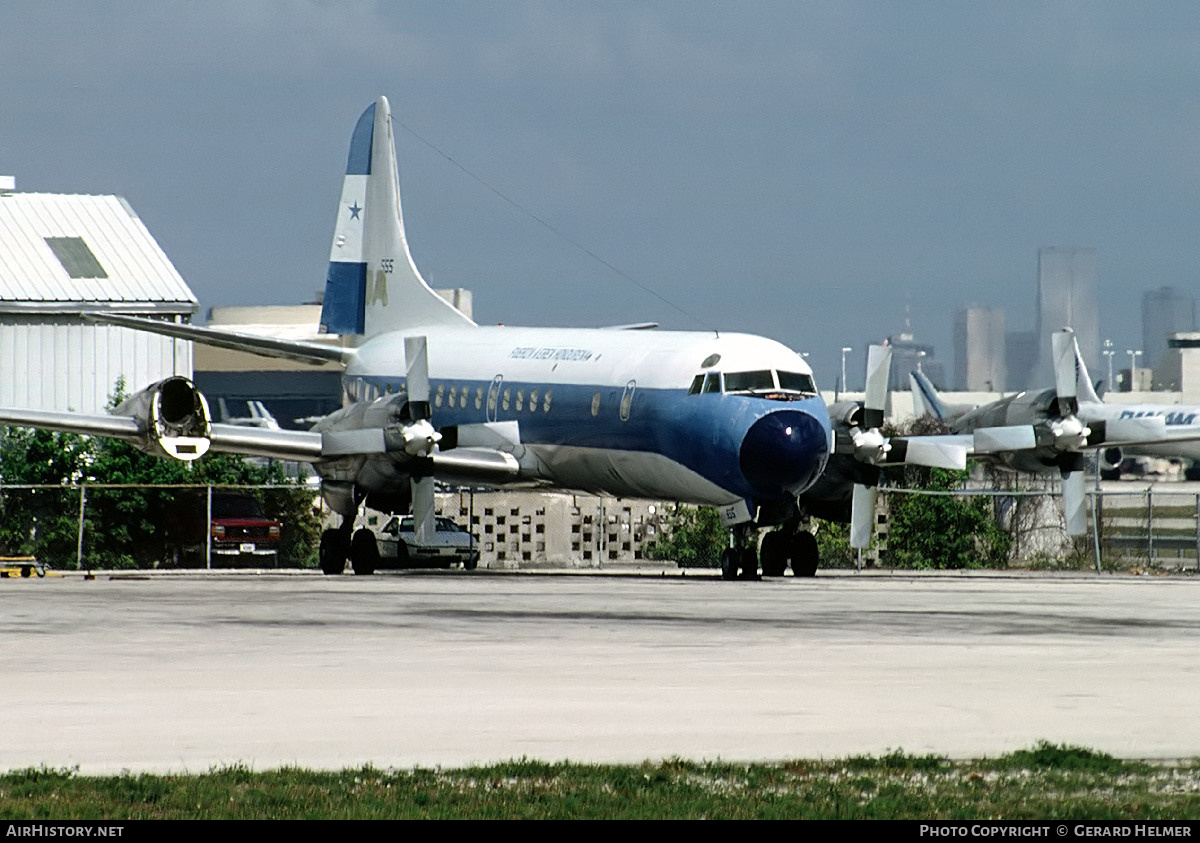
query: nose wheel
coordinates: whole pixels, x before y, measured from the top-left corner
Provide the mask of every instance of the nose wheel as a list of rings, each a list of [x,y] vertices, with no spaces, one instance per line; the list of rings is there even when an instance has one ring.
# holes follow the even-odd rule
[[[732,546],[724,550],[721,557],[721,566],[722,578],[726,580],[759,580],[759,564],[756,544],[757,532],[752,523],[736,525],[732,531]]]
[[[759,566],[764,577],[783,577],[789,564],[795,577],[814,577],[819,564],[819,549],[814,535],[806,529],[785,527],[768,533],[763,537],[760,548],[755,548],[756,531],[749,527],[743,528],[739,526],[733,530],[733,546],[723,551],[721,558],[722,578],[726,580],[748,579],[754,580],[759,578]]]

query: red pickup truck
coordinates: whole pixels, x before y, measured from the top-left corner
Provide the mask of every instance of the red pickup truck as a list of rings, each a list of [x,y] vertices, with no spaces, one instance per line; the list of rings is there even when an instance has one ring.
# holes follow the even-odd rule
[[[225,490],[213,490],[209,535],[211,539],[211,567],[277,567],[281,524],[267,517],[256,500],[248,494]],[[180,539],[177,564],[187,567],[206,567],[205,554],[209,539],[203,532],[204,515],[207,504],[204,495],[180,509],[175,528]]]

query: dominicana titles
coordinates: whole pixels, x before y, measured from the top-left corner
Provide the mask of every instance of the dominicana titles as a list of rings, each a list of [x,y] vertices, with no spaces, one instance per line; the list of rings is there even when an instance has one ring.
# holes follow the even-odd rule
[[[575,348],[547,347],[517,347],[512,350],[509,356],[512,359],[547,360],[585,362],[593,358],[593,352],[587,349]]]

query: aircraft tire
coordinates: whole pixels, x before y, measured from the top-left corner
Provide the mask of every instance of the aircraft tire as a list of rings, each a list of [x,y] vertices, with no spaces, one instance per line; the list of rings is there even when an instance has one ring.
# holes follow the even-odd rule
[[[791,563],[794,576],[805,577],[815,577],[819,562],[819,549],[814,535],[806,530],[801,530],[792,538],[791,547]]]
[[[345,540],[341,531],[336,529],[329,529],[322,532],[319,547],[319,567],[325,575],[339,575],[343,573],[345,568],[346,556]]]
[[[747,547],[740,552],[741,562],[741,571],[740,578],[746,580],[757,580],[759,577],[759,569],[757,549],[754,547]]]
[[[737,579],[738,572],[737,551],[727,548],[722,553],[720,559],[720,564],[722,579],[727,580],[733,580]]]
[[[357,575],[372,575],[378,567],[380,556],[376,539],[373,533],[365,528],[361,528],[353,534],[350,549],[350,559],[353,572]]]
[[[783,576],[788,564],[787,551],[787,536],[779,531],[772,531],[765,535],[761,543],[760,553],[762,572],[764,576],[775,577]]]

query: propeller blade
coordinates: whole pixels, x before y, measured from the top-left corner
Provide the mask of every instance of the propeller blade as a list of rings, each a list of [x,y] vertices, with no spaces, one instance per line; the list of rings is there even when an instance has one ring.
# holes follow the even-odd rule
[[[990,453],[1014,451],[1032,449],[1036,447],[1036,431],[1031,425],[1017,425],[1013,426],[985,427],[974,430],[973,450],[977,453]]]
[[[1055,387],[1058,398],[1060,416],[1072,415],[1078,408],[1077,395],[1077,372],[1075,358],[1075,336],[1071,328],[1065,328],[1052,334],[1052,356],[1054,367]]]
[[[434,481],[431,477],[415,478],[410,480],[412,493],[412,505],[414,520],[414,530],[418,542],[422,544],[432,544],[436,538]]]
[[[415,404],[423,405],[426,410],[430,399],[430,392],[427,341],[425,336],[405,337],[405,347],[407,390],[410,407]],[[428,415],[413,415],[413,419],[427,417]]]
[[[874,529],[877,488],[854,483],[853,489],[850,540],[850,547],[857,549],[865,549],[869,548]]]
[[[1071,471],[1062,473],[1062,494],[1066,524],[1067,535],[1078,536],[1086,534],[1087,522],[1085,486],[1086,477],[1083,471]]]
[[[864,401],[864,427],[873,428],[882,425],[887,401],[892,350],[890,346],[870,345],[868,355]]]
[[[970,448],[971,437],[960,435],[943,435],[905,438],[895,438],[891,440],[894,451],[900,450],[899,446],[903,446],[903,460],[904,464],[941,468],[951,470],[965,470],[967,454]]]

